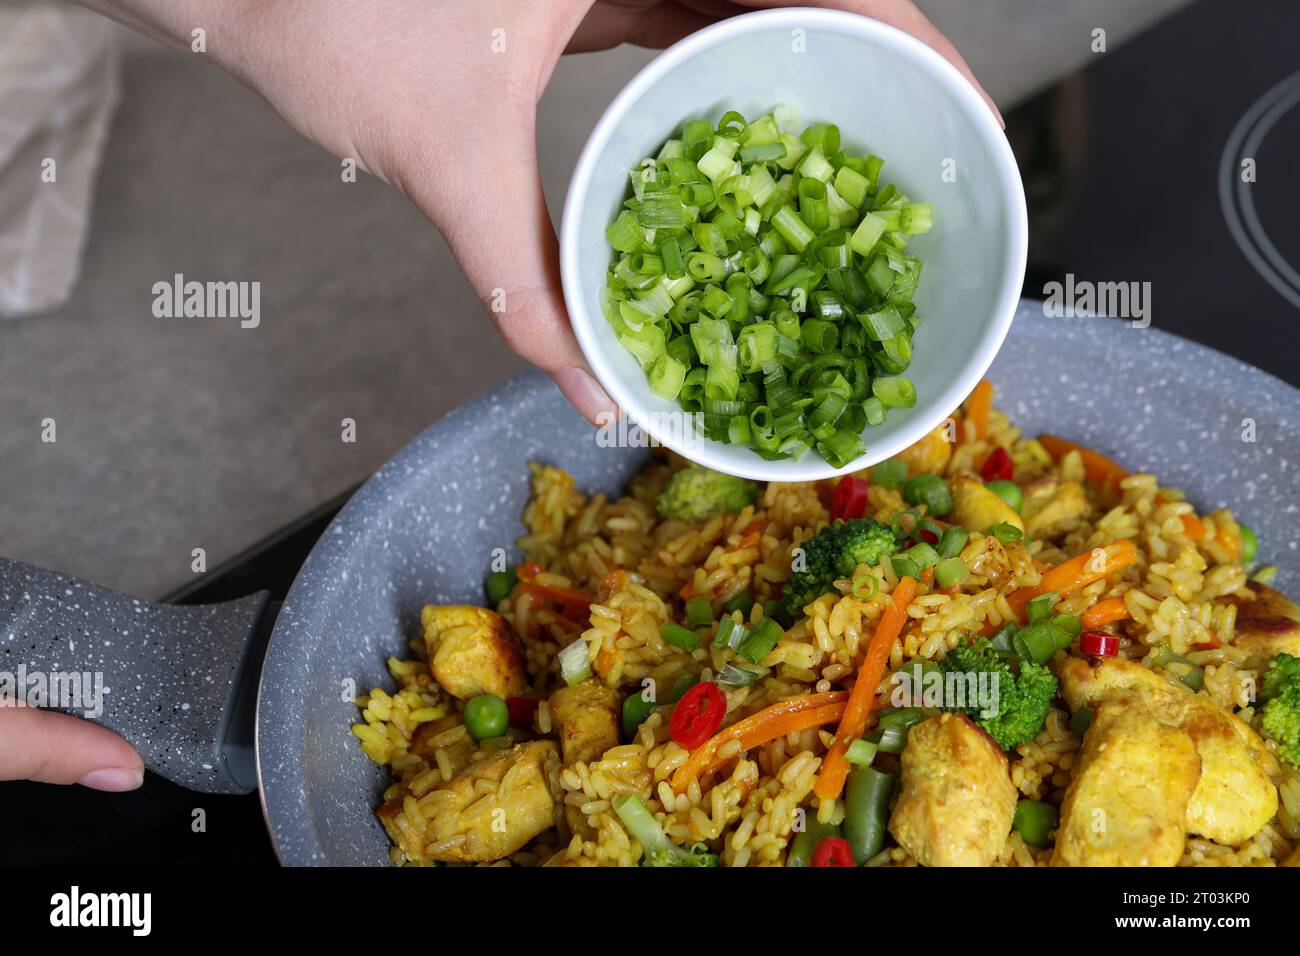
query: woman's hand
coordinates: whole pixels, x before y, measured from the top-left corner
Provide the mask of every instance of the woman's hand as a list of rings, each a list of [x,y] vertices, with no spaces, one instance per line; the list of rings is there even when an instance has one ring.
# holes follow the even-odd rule
[[[179,46],[190,47],[193,30],[204,29],[207,55],[262,94],[296,130],[338,156],[355,158],[360,166],[404,191],[443,234],[504,340],[517,353],[551,375],[571,402],[590,420],[616,409],[591,375],[568,322],[559,279],[557,243],[540,185],[535,148],[536,107],[561,53],[603,49],[625,42],[660,48],[718,19],[755,9],[788,5],[772,0],[348,0],[82,0],[85,4]],[[852,11],[900,27],[935,48],[975,82],[958,53],[909,0],[802,0],[808,4]]]
[[[72,716],[16,705],[9,699],[0,702],[0,781],[26,779],[44,783],[66,784],[77,783],[97,790],[124,791],[136,789],[142,784],[144,769],[141,759],[128,743],[107,729]]]

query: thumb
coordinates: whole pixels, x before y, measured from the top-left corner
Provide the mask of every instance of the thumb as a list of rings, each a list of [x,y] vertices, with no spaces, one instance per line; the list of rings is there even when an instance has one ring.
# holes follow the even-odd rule
[[[105,728],[69,715],[32,708],[6,700],[0,702],[0,781],[25,779],[39,782],[61,784],[79,783],[93,789],[109,791],[126,791],[138,788],[143,782],[143,763],[134,749],[121,738]]]
[[[509,135],[498,126],[496,139],[476,144],[488,155],[478,155],[471,165],[482,174],[427,205],[419,195],[412,197],[439,227],[499,333],[513,351],[550,375],[563,393],[586,418],[596,424],[599,417],[617,414],[617,407],[591,373],[572,330],[562,295],[555,231],[545,203],[538,170],[532,123],[519,123]]]

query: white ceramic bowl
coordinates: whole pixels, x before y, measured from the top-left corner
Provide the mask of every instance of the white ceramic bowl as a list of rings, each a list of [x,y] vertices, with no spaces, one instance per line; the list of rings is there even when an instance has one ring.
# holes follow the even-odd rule
[[[685,38],[648,64],[613,101],[595,127],[577,163],[565,205],[561,243],[561,268],[566,303],[579,343],[596,376],[624,413],[662,444],[709,468],[760,480],[802,482],[859,469],[898,454],[950,415],[987,371],[1011,324],[1023,280],[1027,250],[1027,218],[1021,179],[1006,138],[981,96],[949,62],[918,39],[876,21],[848,13],[797,8],[760,12],[728,19]],[[601,311],[600,296],[612,255],[604,234],[629,192],[628,171],[660,148],[688,118],[705,118],[714,123],[731,108],[753,119],[781,103],[797,107],[802,125],[820,121],[837,123],[849,152],[872,151],[886,159],[881,182],[893,182],[914,201],[932,203],[935,226],[908,246],[925,263],[914,302],[924,320],[915,334],[913,363],[905,374],[915,383],[918,399],[913,409],[891,409],[884,425],[865,430],[866,454],[842,469],[834,469],[812,450],[799,460],[765,461],[749,448],[712,441],[684,427],[677,404],[654,396],[636,359],[621,346]]]

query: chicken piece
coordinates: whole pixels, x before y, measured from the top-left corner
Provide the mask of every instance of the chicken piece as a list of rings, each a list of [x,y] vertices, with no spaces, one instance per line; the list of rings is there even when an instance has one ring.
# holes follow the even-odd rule
[[[901,757],[901,791],[890,818],[889,829],[901,846],[925,866],[989,866],[995,861],[1011,829],[1017,801],[1017,790],[1010,780],[1007,756],[991,738],[964,716],[945,713],[912,727]]]
[[[1072,709],[1111,700],[1146,712],[1166,726],[1182,730],[1189,734],[1201,758],[1202,774],[1187,808],[1187,830],[1224,844],[1239,845],[1254,836],[1277,813],[1278,793],[1271,779],[1281,770],[1257,733],[1241,719],[1217,706],[1212,700],[1133,661],[1109,658],[1094,665],[1074,657],[1063,665],[1060,672],[1063,694]]]
[[[557,823],[558,755],[553,741],[525,742],[467,767],[449,782],[416,800],[408,794],[399,794],[382,805],[377,814],[394,842],[413,860],[470,863],[494,861],[506,857]],[[424,827],[412,820],[408,799],[416,806]]]
[[[1129,706],[1123,701],[1107,701],[1098,707],[1085,738],[1075,773],[1064,799],[1051,862],[1053,866],[1175,866],[1183,855],[1187,829],[1187,806],[1201,778],[1201,760],[1189,733],[1166,725],[1145,710]]]
[[[409,751],[422,758],[431,766],[438,767],[448,780],[468,765],[477,745],[464,726],[463,714],[452,714],[445,717],[419,725],[412,734]],[[444,760],[438,761],[438,751],[442,752]]]
[[[587,680],[556,691],[549,700],[549,707],[560,738],[563,763],[567,766],[577,762],[590,762],[600,758],[607,750],[618,745],[621,719],[620,695],[614,689],[592,680]]]
[[[908,465],[908,475],[912,477],[923,474],[931,474],[942,475],[952,455],[953,447],[947,423],[942,423],[915,443],[896,455]]]
[[[1261,670],[1280,652],[1300,657],[1300,607],[1280,592],[1258,582],[1248,582],[1247,586],[1254,594],[1254,600],[1231,596],[1223,600],[1238,607],[1233,645],[1251,652],[1251,656],[1246,663],[1246,667]]]
[[[519,645],[505,622],[493,610],[468,605],[424,606],[421,618],[432,674],[441,686],[458,699],[465,700],[483,694],[493,694],[503,698],[521,693],[526,683],[525,664]]]
[[[1076,482],[1061,480],[1051,476],[1044,476],[1022,486],[1023,498],[1021,512],[1027,535],[1034,538],[1050,538],[1073,529],[1088,514],[1090,507],[1084,487]]]
[[[954,505],[953,522],[969,530],[983,532],[1000,523],[1011,524],[1023,532],[1025,527],[1020,515],[995,493],[987,488],[978,478],[964,474],[950,478],[949,483]]]

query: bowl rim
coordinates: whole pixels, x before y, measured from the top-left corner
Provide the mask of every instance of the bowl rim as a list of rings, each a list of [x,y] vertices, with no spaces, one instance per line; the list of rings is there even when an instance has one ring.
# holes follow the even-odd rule
[[[611,101],[592,130],[574,168],[563,208],[560,241],[560,270],[565,304],[573,330],[591,370],[623,414],[660,444],[701,465],[757,481],[811,481],[850,473],[898,454],[932,430],[964,401],[991,365],[1015,318],[1027,264],[1028,240],[1027,208],[1019,169],[1006,136],[978,90],[952,63],[924,42],[898,28],[866,16],[835,10],[796,7],[752,12],[724,19],[685,37],[663,51],[637,73]],[[944,414],[910,418],[887,437],[870,444],[865,454],[837,469],[811,450],[798,460],[767,461],[753,452],[738,464],[717,451],[714,446],[733,447],[702,436],[688,447],[658,423],[626,381],[607,366],[605,352],[594,331],[595,318],[586,310],[579,271],[579,225],[596,165],[617,123],[653,84],[686,61],[721,42],[785,25],[810,26],[876,40],[900,55],[914,59],[962,105],[994,165],[1006,215],[1007,263],[995,294],[992,314],[962,370],[931,403]]]

